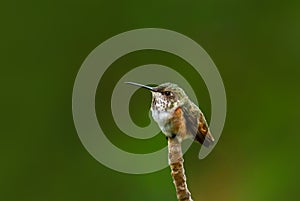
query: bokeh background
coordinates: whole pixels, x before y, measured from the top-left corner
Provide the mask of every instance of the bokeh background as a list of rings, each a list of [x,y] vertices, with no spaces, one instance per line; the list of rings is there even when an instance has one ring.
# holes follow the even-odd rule
[[[86,56],[99,44],[114,35],[131,29],[153,27],[170,29],[186,35],[199,43],[210,55],[219,69],[226,88],[228,104],[228,113],[224,131],[216,147],[210,155],[202,161],[197,158],[200,145],[194,144],[185,155],[185,165],[189,188],[195,201],[275,201],[299,199],[300,165],[299,159],[300,143],[299,123],[300,29],[300,2],[295,0],[287,1],[222,1],[218,0],[206,1],[90,1],[22,1],[1,2],[1,60],[0,87],[1,91],[0,190],[0,200],[7,201],[17,200],[28,201],[82,201],[119,200],[130,201],[177,200],[168,167],[158,172],[144,175],[132,175],[116,172],[100,164],[85,150],[78,137],[72,120],[72,88],[77,73]],[[157,51],[140,51],[124,56],[115,62],[100,81],[96,98],[96,107],[99,123],[103,126],[108,138],[116,145],[125,150],[137,153],[145,153],[156,150],[166,145],[166,140],[162,134],[148,140],[133,139],[122,133],[114,123],[109,109],[111,92],[116,81],[129,70],[140,65],[150,63],[159,63],[173,67],[187,77],[197,93],[197,97],[203,111],[210,117],[210,102],[207,90],[201,78],[197,77],[189,65],[174,55]],[[138,90],[132,98],[130,110],[133,119],[139,126],[147,125],[150,95],[144,91]]]

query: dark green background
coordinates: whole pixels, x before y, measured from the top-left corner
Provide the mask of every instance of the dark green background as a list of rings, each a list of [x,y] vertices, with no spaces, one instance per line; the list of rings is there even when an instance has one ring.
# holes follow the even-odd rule
[[[108,200],[148,201],[159,200],[176,200],[174,189],[168,168],[155,173],[144,175],[130,175],[116,172],[105,167],[91,157],[81,144],[73,124],[71,102],[73,84],[77,73],[86,56],[99,44],[114,35],[136,28],[155,27],[170,29],[186,35],[199,43],[210,55],[219,69],[226,88],[228,103],[228,114],[223,134],[213,152],[203,160],[198,160],[197,156],[200,146],[195,143],[184,157],[189,186],[195,201],[265,201],[298,200],[300,176],[299,147],[299,127],[300,21],[300,5],[299,1],[171,1],[19,1],[1,2],[1,76],[0,87],[1,91],[0,190],[0,200],[44,201],[87,200],[91,201]],[[96,98],[98,118],[103,113],[108,117],[104,119],[99,118],[99,123],[104,125],[108,138],[115,144],[125,150],[137,153],[145,153],[164,147],[166,142],[162,134],[152,139],[143,141],[130,138],[118,130],[112,120],[108,105],[112,88],[120,76],[135,66],[154,62],[164,64],[179,69],[190,69],[189,65],[173,55],[156,51],[143,51],[132,53],[121,58],[113,64],[100,82]],[[147,111],[151,94],[138,90],[132,99],[132,106],[136,105],[137,109],[130,107],[132,117],[139,125],[148,125]],[[195,87],[201,107],[206,114],[210,116],[210,102],[206,88],[200,77],[194,76],[193,70],[185,70],[185,75]]]

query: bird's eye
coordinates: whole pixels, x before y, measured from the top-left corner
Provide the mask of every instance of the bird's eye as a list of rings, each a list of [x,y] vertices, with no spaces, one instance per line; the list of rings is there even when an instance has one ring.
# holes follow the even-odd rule
[[[171,94],[171,92],[170,91],[166,91],[163,93],[167,96],[170,96]]]

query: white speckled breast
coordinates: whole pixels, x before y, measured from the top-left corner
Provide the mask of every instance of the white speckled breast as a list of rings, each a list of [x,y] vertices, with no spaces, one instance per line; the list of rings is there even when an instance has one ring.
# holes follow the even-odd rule
[[[170,106],[171,102],[162,97],[158,94],[157,93],[156,97],[153,97],[151,110],[153,119],[157,122],[160,128],[165,135],[169,135],[171,134],[170,127],[170,120],[174,111],[176,108],[177,107],[170,108]]]
[[[164,134],[169,135],[170,133],[168,128],[169,120],[170,120],[172,116],[170,112],[154,110],[151,107],[152,115],[153,119],[157,122],[160,128]]]

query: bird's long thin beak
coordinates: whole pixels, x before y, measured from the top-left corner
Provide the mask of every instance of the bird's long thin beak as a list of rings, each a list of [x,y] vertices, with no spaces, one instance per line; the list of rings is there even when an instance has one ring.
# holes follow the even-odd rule
[[[147,89],[151,91],[156,92],[156,89],[153,87],[147,86],[142,84],[131,82],[126,82],[124,83],[132,85]]]

